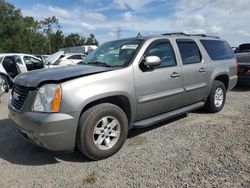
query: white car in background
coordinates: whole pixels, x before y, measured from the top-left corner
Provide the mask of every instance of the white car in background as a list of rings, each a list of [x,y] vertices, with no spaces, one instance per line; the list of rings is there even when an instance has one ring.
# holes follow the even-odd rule
[[[12,87],[13,81],[14,78],[19,74],[29,71],[45,68],[45,66],[43,62],[38,58],[32,55],[26,54],[21,54],[15,53],[17,54],[7,53],[0,53],[0,69],[1,85],[7,90]],[[4,80],[4,83],[2,83],[3,81],[1,80]]]
[[[7,88],[4,87],[6,87],[5,82],[5,81],[0,75],[0,98],[6,91],[7,93]]]
[[[46,61],[49,66],[49,68],[58,67],[64,66],[75,65],[83,60],[86,56],[85,54],[81,53],[65,53],[62,51],[60,51],[48,57]]]

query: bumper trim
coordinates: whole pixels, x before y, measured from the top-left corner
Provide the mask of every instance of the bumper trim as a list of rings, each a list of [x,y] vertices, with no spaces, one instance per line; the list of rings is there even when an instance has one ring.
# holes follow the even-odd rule
[[[75,146],[76,133],[77,129],[78,122],[77,118],[75,118],[67,114],[57,113],[46,114],[46,113],[29,112],[21,113],[15,111],[9,107],[9,118],[21,132],[27,136],[26,139],[34,144],[52,151],[70,151],[74,150]]]

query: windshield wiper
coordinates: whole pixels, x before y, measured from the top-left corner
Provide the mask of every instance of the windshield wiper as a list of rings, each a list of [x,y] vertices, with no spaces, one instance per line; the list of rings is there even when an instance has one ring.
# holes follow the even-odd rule
[[[88,65],[98,65],[108,67],[113,67],[105,63],[96,61],[94,62],[89,62],[85,64]]]

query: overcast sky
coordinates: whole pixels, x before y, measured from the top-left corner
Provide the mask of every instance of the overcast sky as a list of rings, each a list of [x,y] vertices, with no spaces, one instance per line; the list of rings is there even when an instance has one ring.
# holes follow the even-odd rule
[[[203,33],[211,35],[215,35],[225,39],[233,46],[246,42],[250,43],[250,0],[52,0],[6,0],[20,8],[25,16],[33,16],[37,19],[42,19],[46,17],[55,15],[58,18],[64,32],[68,34],[74,32],[86,35],[93,32],[101,43],[113,39],[117,38],[117,29],[121,27],[121,37],[125,37],[136,36],[139,32],[143,35],[164,33],[169,32]]]

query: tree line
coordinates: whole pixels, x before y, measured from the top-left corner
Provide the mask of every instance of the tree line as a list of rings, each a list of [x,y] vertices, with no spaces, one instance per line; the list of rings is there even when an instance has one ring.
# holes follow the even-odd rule
[[[51,54],[57,52],[61,48],[77,46],[86,45],[98,45],[98,41],[96,39],[94,34],[91,34],[87,37],[79,35],[78,33],[72,33],[66,36],[61,29],[58,19],[54,16],[46,18],[43,20],[35,20],[34,17],[23,16],[20,9],[15,8],[15,6],[9,3],[4,0],[0,0],[0,53],[19,53],[42,54]]]

